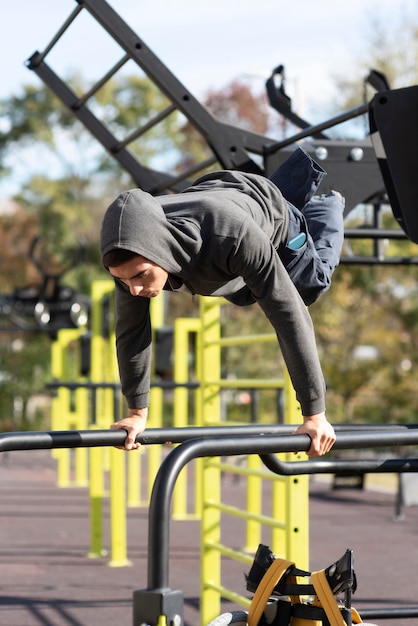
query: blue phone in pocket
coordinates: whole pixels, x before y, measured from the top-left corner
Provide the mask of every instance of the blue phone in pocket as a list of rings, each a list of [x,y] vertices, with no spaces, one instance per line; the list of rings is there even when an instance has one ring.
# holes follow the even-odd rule
[[[287,249],[288,248],[292,250],[298,250],[303,246],[306,241],[306,234],[302,232],[288,241],[287,245]]]

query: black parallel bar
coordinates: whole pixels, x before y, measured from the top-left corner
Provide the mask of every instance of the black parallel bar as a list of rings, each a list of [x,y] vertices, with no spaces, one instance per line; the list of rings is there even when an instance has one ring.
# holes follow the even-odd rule
[[[103,430],[55,431],[35,431],[0,433],[0,452],[16,450],[93,447],[112,446],[122,446],[127,435],[125,430]],[[168,428],[148,429],[136,438],[138,442],[145,445],[172,443],[178,444],[190,439],[229,436],[229,437],[252,436],[268,434],[277,436],[290,434],[295,426],[271,425],[273,426],[247,425],[248,426],[237,426]]]
[[[126,435],[124,430],[118,431],[107,429],[103,430],[57,431],[35,431],[0,433],[0,452],[16,450],[66,448],[93,447],[122,445]],[[282,425],[278,424],[268,425],[251,424],[239,426],[197,427],[148,429],[136,438],[138,442],[145,445],[171,443],[179,444],[191,439],[200,439],[226,437],[289,436],[297,425]],[[418,444],[418,424],[380,425],[356,424],[358,425],[335,425],[337,439],[333,449],[363,448]],[[253,451],[249,453],[263,454],[267,450]],[[297,465],[292,463],[292,467],[297,469]],[[302,436],[295,436],[296,440]]]
[[[119,383],[101,382],[97,383],[89,381],[88,382],[70,381],[55,381],[47,384],[46,387],[52,389],[66,388],[70,390],[83,389],[108,389],[121,390],[121,384]],[[180,383],[175,381],[151,381],[150,386],[153,387],[157,387],[163,389],[174,389],[178,387],[193,389],[199,388],[201,384],[197,381],[189,381]]]
[[[359,610],[362,619],[394,619],[407,618],[418,617],[418,606],[412,606],[410,607],[374,608]]]
[[[272,471],[277,474],[288,476],[295,475],[330,474],[345,475],[362,475],[366,473],[408,473],[418,472],[418,459],[411,458],[405,459],[401,458],[382,460],[373,459],[369,460],[364,459],[358,460],[319,460],[287,462],[282,462],[274,454],[261,454],[260,456],[265,466]]]
[[[392,266],[399,265],[418,265],[418,257],[385,257],[373,256],[369,257],[363,256],[352,256],[345,256],[341,257],[340,262],[341,264],[350,265],[388,265]]]
[[[262,435],[258,436],[225,437],[206,439],[193,439],[185,442],[172,451],[164,460],[157,474],[154,484],[149,508],[148,563],[148,582],[149,590],[168,587],[169,524],[172,493],[177,478],[182,468],[190,461],[196,458],[227,455],[254,454],[271,454],[281,452],[307,451],[310,446],[310,438],[305,435],[289,435],[285,436]],[[399,430],[383,431],[343,433],[338,434],[333,449],[351,449],[418,444],[418,430]],[[302,462],[307,469],[310,462]]]
[[[395,229],[373,228],[367,228],[360,227],[351,229],[349,228],[344,230],[344,237],[350,239],[389,239],[408,240],[407,235],[403,231]]]
[[[4,433],[0,434],[0,452],[16,450],[25,450],[67,448],[96,447],[105,446],[122,446],[126,437],[126,431],[122,430],[87,430],[85,431],[58,431],[20,432]]]

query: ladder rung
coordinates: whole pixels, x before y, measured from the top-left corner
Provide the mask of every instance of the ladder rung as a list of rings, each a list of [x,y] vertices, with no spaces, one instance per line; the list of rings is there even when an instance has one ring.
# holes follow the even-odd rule
[[[37,63],[41,63],[57,42],[70,25],[81,11],[84,7],[82,5],[78,5],[73,11],[53,38],[44,50],[44,51],[39,54],[36,59]]]
[[[104,76],[91,87],[91,89],[81,96],[77,101],[74,106],[74,108],[79,108],[92,96],[107,82],[108,82],[113,75],[131,58],[129,54],[125,54]]]
[[[115,151],[119,150],[124,147],[155,126],[172,113],[178,108],[173,104],[171,104],[141,127],[131,133],[123,140],[117,143],[115,147]]]

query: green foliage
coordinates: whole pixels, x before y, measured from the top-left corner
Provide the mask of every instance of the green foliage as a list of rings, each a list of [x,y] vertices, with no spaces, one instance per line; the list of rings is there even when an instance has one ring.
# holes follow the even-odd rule
[[[0,431],[27,430],[36,430],[40,426],[48,428],[48,405],[44,406],[41,400],[45,398],[45,387],[50,378],[50,342],[49,338],[41,334],[35,336],[0,334]],[[36,398],[40,400],[37,408]]]
[[[404,88],[418,83],[418,27],[413,8],[410,15],[400,2],[398,19],[392,22],[385,21],[377,12],[368,18],[367,24],[364,29],[364,46],[359,50],[353,51],[353,57],[356,62],[356,69],[348,75],[340,72],[334,76],[336,98],[333,104],[333,110],[336,103],[339,110],[348,110],[357,106],[363,102],[368,101],[373,97],[375,90],[364,81],[372,69],[383,73],[392,89]],[[357,118],[357,122],[350,122],[351,129],[360,124],[364,126],[365,122],[363,118]],[[337,134],[341,135],[343,127],[339,127]]]
[[[311,308],[324,372],[328,387],[328,414],[333,421],[354,421],[401,422],[416,421],[416,382],[414,374],[418,367],[417,339],[418,321],[418,299],[415,288],[414,269],[402,267],[357,267],[341,266],[335,273],[332,289]]]

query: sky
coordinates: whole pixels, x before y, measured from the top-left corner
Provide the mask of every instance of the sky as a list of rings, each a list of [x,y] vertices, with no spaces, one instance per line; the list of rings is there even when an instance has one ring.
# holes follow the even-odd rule
[[[335,97],[333,77],[356,72],[367,49],[367,36],[374,15],[395,26],[402,10],[418,23],[418,3],[414,0],[315,0],[130,0],[110,0],[109,4],[185,86],[200,100],[209,89],[222,88],[234,79],[249,80],[254,91],[262,91],[266,80],[277,65],[284,64],[286,72],[286,90],[291,97],[294,110],[313,123],[324,120],[309,117],[315,106]],[[36,51],[43,51],[67,18],[78,5],[75,0],[17,0],[7,3],[3,0],[0,24],[1,65],[0,70],[0,100],[20,93],[24,84],[42,85],[40,79],[25,66],[25,61]],[[103,76],[122,55],[121,50],[86,11],[82,12],[46,59],[48,63],[62,77],[75,70],[93,81]]]

